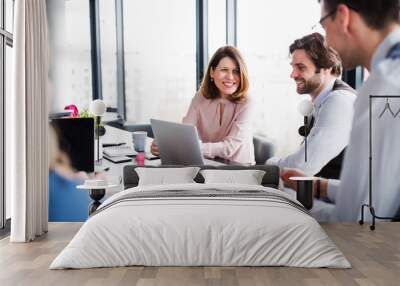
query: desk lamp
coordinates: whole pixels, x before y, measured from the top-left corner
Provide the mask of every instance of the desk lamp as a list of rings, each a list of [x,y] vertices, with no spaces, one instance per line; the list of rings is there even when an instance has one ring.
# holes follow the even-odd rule
[[[106,106],[103,100],[98,99],[93,101],[92,101],[89,108],[90,114],[91,112],[94,116],[95,115],[96,124],[96,128],[97,148],[97,158],[96,162],[98,163],[100,160],[99,152],[100,148],[99,147],[100,127],[101,117],[106,111]]]
[[[314,107],[313,103],[310,100],[306,99],[301,100],[298,105],[298,110],[300,114],[304,117],[305,139],[305,162],[307,162],[307,137],[309,132],[308,127],[309,127],[308,118],[313,112],[314,111]]]

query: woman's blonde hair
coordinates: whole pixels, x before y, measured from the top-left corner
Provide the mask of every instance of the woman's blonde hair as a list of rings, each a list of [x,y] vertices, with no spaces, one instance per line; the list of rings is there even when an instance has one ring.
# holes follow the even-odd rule
[[[237,90],[233,94],[229,95],[228,99],[233,102],[241,102],[247,100],[247,94],[249,87],[248,73],[247,68],[241,55],[239,51],[235,47],[231,46],[225,46],[220,48],[215,52],[210,61],[207,68],[206,72],[203,77],[199,92],[203,97],[210,99],[215,99],[220,97],[220,93],[214,82],[211,79],[211,69],[215,70],[219,63],[223,58],[228,57],[234,61],[237,65],[239,69],[240,77],[240,84]]]

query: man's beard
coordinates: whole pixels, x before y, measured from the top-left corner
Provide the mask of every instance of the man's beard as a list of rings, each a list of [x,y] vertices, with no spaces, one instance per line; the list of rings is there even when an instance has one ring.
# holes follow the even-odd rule
[[[299,88],[298,86],[297,88],[297,93],[300,94],[310,94],[318,88],[320,87],[322,81],[321,80],[320,76],[317,74],[316,74],[310,78],[311,79],[306,80],[303,78],[301,78],[299,79],[303,81],[303,87]]]

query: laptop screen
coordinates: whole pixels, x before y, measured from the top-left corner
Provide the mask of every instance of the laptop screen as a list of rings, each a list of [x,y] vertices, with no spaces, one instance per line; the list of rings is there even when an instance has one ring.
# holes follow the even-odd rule
[[[66,152],[70,159],[72,167],[77,171],[94,172],[94,118],[61,118],[59,119],[54,119],[50,122],[55,129],[59,137],[60,147],[62,151]]]

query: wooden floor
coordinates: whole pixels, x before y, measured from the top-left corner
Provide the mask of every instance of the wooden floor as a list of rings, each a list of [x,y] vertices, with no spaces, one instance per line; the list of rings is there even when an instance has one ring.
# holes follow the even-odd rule
[[[35,285],[138,285],[142,286],[163,285],[171,286],[186,285],[254,285],[258,286],[267,285],[400,285],[400,223],[378,223],[376,231],[370,231],[367,225],[361,226],[354,224],[332,224],[323,226],[332,239],[344,253],[354,267],[348,270],[328,269],[311,269],[280,267],[132,267],[79,270],[48,270],[49,264],[62,249],[82,225],[78,223],[51,223],[49,227],[49,233],[43,237],[31,243],[23,244],[10,244],[7,237],[0,241],[0,286]]]

